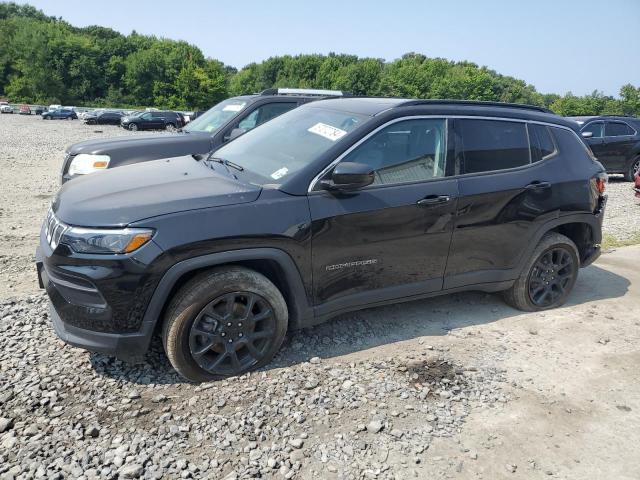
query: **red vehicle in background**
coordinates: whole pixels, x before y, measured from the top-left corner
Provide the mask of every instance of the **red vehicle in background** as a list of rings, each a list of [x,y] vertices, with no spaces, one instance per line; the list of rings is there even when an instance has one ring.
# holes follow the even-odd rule
[[[19,114],[26,115],[31,115],[31,110],[29,106],[27,105],[21,105],[19,109]]]
[[[636,198],[640,198],[640,172],[639,172],[635,174],[634,179],[635,184],[634,185],[634,189]]]

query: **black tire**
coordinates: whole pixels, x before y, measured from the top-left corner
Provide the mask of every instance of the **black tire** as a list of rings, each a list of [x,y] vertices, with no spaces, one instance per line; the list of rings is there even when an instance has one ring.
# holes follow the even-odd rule
[[[629,167],[627,171],[624,175],[624,179],[627,181],[634,181],[634,175],[640,171],[640,156],[637,156],[630,162]]]
[[[212,269],[196,276],[185,284],[171,300],[165,314],[162,335],[165,351],[170,362],[177,372],[186,379],[195,382],[214,380],[239,375],[266,365],[279,350],[286,335],[288,324],[288,309],[282,294],[272,282],[260,273],[242,267],[232,266]]]
[[[131,123],[129,126],[129,130],[132,131],[138,131],[138,127],[135,123]]]
[[[555,308],[565,303],[575,284],[577,277],[580,263],[578,250],[573,241],[563,235],[553,232],[549,232],[540,241],[526,265],[521,275],[509,289],[504,292],[505,301],[514,308],[528,312],[545,310]]]

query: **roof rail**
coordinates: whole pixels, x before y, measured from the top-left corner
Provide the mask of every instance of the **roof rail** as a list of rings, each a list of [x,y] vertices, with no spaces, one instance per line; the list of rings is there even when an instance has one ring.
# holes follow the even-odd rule
[[[502,102],[486,101],[458,100],[434,99],[425,99],[423,100],[410,100],[397,106],[427,105],[431,104],[436,105],[448,104],[485,106],[496,107],[513,108],[531,110],[546,113],[555,113],[544,107],[523,104]]]
[[[347,96],[348,94],[338,90],[309,89],[289,88],[271,88],[262,91],[259,95],[283,95],[316,96]]]

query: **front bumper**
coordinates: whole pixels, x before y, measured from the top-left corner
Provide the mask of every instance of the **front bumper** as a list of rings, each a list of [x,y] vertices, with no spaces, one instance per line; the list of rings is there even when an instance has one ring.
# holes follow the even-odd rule
[[[52,323],[56,334],[68,344],[91,351],[112,355],[127,361],[136,360],[145,354],[155,329],[156,318],[147,318],[145,314],[151,297],[160,277],[154,273],[152,263],[162,252],[152,241],[134,255],[111,258],[75,254],[64,245],[59,245],[53,252],[43,237],[36,253],[36,264],[40,286],[45,289],[49,298]]]

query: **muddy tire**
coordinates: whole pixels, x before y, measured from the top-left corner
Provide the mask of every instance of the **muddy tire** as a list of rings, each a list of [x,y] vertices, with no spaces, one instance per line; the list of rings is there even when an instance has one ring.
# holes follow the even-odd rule
[[[193,382],[209,381],[239,375],[266,365],[280,348],[288,328],[288,309],[282,294],[270,280],[261,274],[246,268],[233,266],[212,269],[196,276],[185,284],[173,297],[165,314],[162,334],[165,351],[172,365],[181,376]]]

